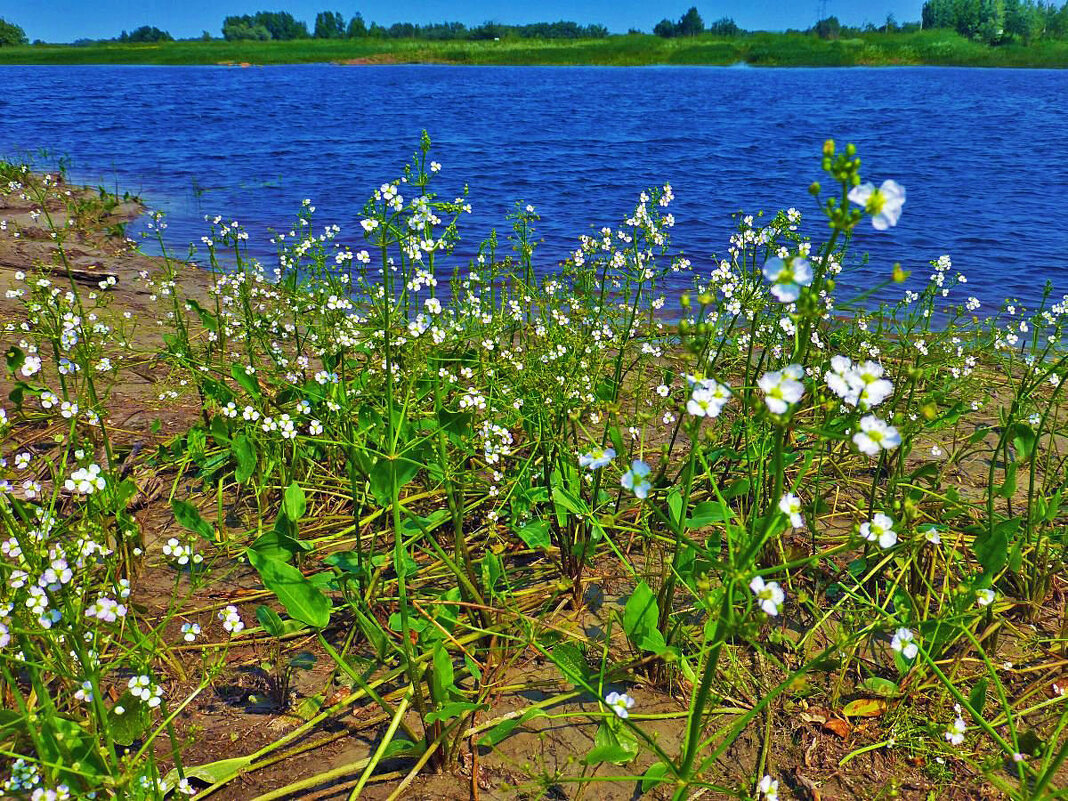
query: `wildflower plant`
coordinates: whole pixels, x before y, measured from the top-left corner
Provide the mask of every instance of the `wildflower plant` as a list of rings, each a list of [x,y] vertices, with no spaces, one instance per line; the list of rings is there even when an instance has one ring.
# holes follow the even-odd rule
[[[583,234],[557,271],[546,270],[535,207],[516,202],[505,233],[475,245],[462,240],[467,191],[451,192],[426,135],[402,174],[373,191],[351,231],[318,222],[311,199],[301,204],[292,228],[274,232],[269,263],[250,255],[248,232],[235,220],[213,215],[191,257],[206,268],[199,286],[169,252],[162,215],[149,221],[164,259],[138,285],[161,309],[151,348],[133,335],[136,322],[114,313],[110,286],[86,291],[65,254],[69,227],[51,218],[59,263],[17,279],[21,321],[9,327],[0,517],[0,687],[11,713],[5,792],[152,798],[213,788],[299,753],[286,744],[328,728],[343,710],[359,704],[380,735],[366,759],[276,789],[294,796],[343,778],[357,797],[388,761],[407,760],[411,771],[393,790],[398,798],[423,766],[449,768],[549,717],[592,728],[593,744],[570,781],[619,781],[681,799],[700,792],[779,798],[773,722],[806,694],[837,710],[853,696],[928,722],[924,744],[1019,799],[1050,798],[1067,750],[1064,701],[1020,695],[999,651],[1011,621],[1048,626],[1039,613],[1065,563],[1064,333],[1068,304],[1048,292],[1037,310],[1011,301],[984,321],[947,256],[918,288],[889,265],[885,284],[849,295],[853,252],[869,236],[892,236],[906,199],[898,183],[866,184],[855,147],[823,146],[824,182],[809,187],[826,221],[826,241],[812,241],[794,207],[767,217],[742,215],[724,253],[707,262],[672,249],[674,191],[668,183],[642,192],[618,225]],[[182,753],[184,714],[227,667],[229,654],[266,647],[288,705],[292,668],[319,659],[331,675],[305,720],[275,742],[243,757],[189,769]],[[108,401],[124,378],[150,361],[159,370],[151,389],[161,405],[184,399],[196,408],[181,429],[138,447]],[[63,197],[56,180],[4,172],[8,192],[57,217]],[[747,733],[766,738],[760,765],[725,766],[722,757]],[[141,575],[162,569],[173,592],[160,609],[137,597]],[[138,521],[159,475],[164,481],[161,531],[143,532]],[[233,588],[236,573],[262,584],[253,602]],[[650,719],[673,721],[675,738],[659,737]],[[969,488],[958,477],[966,468],[982,480]],[[655,697],[674,711],[650,712]]]

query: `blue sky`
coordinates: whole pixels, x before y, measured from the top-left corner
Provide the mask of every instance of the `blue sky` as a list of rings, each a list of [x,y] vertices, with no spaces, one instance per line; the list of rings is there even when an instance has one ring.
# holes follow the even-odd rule
[[[344,0],[107,0],[0,0],[0,16],[23,27],[30,39],[61,42],[81,38],[108,38],[145,24],[158,26],[178,37],[198,36],[204,29],[219,36],[223,16],[266,10],[286,10],[311,24],[318,10],[338,10],[347,19],[358,9],[366,20],[388,25],[399,21],[419,22],[458,21],[473,25],[490,19],[504,23],[566,20],[605,24],[612,32],[623,32],[632,27],[648,31],[663,17],[678,18],[695,0],[543,0],[536,4],[511,0],[362,0],[356,3]],[[822,7],[848,24],[881,23],[889,12],[899,21],[918,20],[923,0],[708,0],[695,2],[706,22],[728,15],[744,28],[770,30],[809,27]]]

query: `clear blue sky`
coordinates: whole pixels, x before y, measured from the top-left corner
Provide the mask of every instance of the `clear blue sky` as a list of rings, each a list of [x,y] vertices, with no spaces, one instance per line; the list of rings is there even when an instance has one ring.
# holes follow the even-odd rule
[[[918,20],[923,0],[570,0],[544,0],[535,4],[511,0],[287,0],[0,0],[0,16],[23,27],[30,39],[60,42],[83,38],[109,38],[147,23],[165,29],[177,38],[197,36],[205,29],[218,37],[223,17],[262,10],[285,10],[311,24],[318,10],[337,10],[347,19],[358,9],[367,21],[388,25],[401,21],[417,22],[461,21],[469,25],[491,20],[507,24],[565,19],[606,25],[612,32],[623,32],[632,27],[647,31],[663,17],[677,18],[695,2],[706,23],[727,15],[746,29],[774,30],[809,27],[823,8],[846,24],[882,23],[890,12],[900,22]]]

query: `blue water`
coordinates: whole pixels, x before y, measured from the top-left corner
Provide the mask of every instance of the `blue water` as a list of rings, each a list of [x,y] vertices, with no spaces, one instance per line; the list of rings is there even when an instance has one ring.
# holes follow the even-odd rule
[[[538,268],[550,270],[592,226],[617,225],[644,187],[670,181],[676,192],[674,241],[701,270],[726,249],[734,212],[796,207],[805,212],[808,232],[819,242],[827,230],[806,188],[820,178],[819,149],[825,137],[858,143],[869,179],[894,178],[907,187],[908,198],[900,225],[880,234],[864,224],[855,240],[856,263],[844,279],[854,287],[888,274],[894,260],[926,277],[926,262],[946,252],[969,278],[969,292],[995,305],[1008,295],[1032,302],[1050,279],[1058,295],[1068,292],[1068,227],[1064,213],[1068,182],[1068,71],[925,68],[847,69],[356,67],[306,65],[245,69],[204,67],[0,67],[0,155],[32,154],[40,149],[72,159],[74,177],[141,192],[150,204],[169,213],[169,243],[182,249],[205,233],[204,214],[221,214],[247,225],[261,254],[272,254],[267,231],[289,229],[303,197],[314,200],[320,223],[336,222],[353,244],[359,239],[359,208],[376,186],[397,176],[425,127],[434,141],[432,157],[445,165],[437,188],[451,198],[467,183],[475,214],[465,219],[461,251],[470,254],[492,226],[505,231],[505,217],[517,198],[535,205],[542,217]]]

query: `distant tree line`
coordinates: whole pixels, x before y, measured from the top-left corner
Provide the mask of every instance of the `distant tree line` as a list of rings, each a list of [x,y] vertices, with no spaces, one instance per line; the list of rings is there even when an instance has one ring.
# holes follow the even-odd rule
[[[654,26],[653,33],[664,38],[690,37],[705,33],[726,37],[733,37],[745,32],[730,18],[724,17],[712,23],[706,27],[696,7],[692,7],[676,22],[666,18],[662,20]]]
[[[396,23],[388,27],[372,22],[369,26],[358,12],[346,22],[342,15],[335,11],[318,12],[311,32],[303,21],[296,20],[287,12],[261,12],[251,15],[229,16],[223,21],[222,33],[226,40],[269,40],[367,38],[411,38],[433,40],[470,40],[504,38],[532,38],[555,39],[601,38],[608,36],[608,29],[602,25],[583,25],[568,21],[509,26],[490,21],[471,28],[460,22],[447,22],[422,25],[410,23]]]
[[[952,29],[963,36],[995,45],[1015,41],[1027,44],[1040,38],[1068,38],[1068,1],[1059,8],[1053,3],[1030,0],[927,0],[922,7],[922,23],[924,28],[939,28]]]
[[[173,41],[171,34],[154,26],[144,25],[129,33],[123,29],[117,41],[132,43],[153,43],[167,41]]]
[[[24,31],[21,27],[13,23],[9,23],[4,19],[0,17],[0,47],[24,45],[29,42]]]

